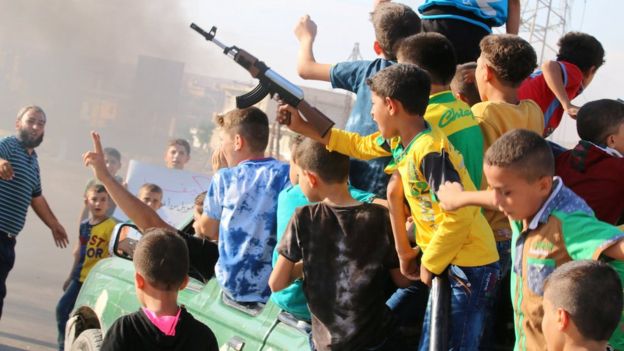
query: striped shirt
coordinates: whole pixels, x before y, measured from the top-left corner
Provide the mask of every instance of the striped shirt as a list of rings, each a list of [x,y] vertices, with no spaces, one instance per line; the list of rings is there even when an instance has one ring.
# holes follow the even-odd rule
[[[7,181],[0,179],[0,231],[11,234],[16,235],[23,229],[28,208],[33,198],[41,195],[40,171],[36,153],[29,154],[15,135],[3,138],[0,138],[0,158],[9,161],[14,173],[13,179]]]

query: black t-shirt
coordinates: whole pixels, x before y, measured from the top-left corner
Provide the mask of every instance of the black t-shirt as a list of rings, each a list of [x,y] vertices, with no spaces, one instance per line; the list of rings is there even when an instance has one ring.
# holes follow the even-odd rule
[[[106,334],[100,351],[143,351],[218,351],[217,341],[212,331],[205,325],[194,318],[186,309],[182,308],[174,336],[168,336],[161,332],[148,318],[142,310],[133,313],[119,318],[113,324]]]
[[[303,260],[304,290],[312,316],[312,334],[317,350],[356,350],[375,345],[384,339],[395,322],[385,303],[384,285],[387,281],[390,269],[399,268],[399,263],[395,248],[387,209],[379,205],[364,203],[359,205],[346,207],[334,207],[321,203],[297,208],[279,246],[279,253],[289,260],[295,262]]]
[[[204,282],[204,283],[211,279],[214,275],[214,268],[219,256],[218,247],[216,243],[205,238],[186,233],[182,231],[178,231],[178,233],[186,242],[189,253],[189,261],[191,270],[190,275],[195,278]],[[198,272],[201,276],[196,276]]]

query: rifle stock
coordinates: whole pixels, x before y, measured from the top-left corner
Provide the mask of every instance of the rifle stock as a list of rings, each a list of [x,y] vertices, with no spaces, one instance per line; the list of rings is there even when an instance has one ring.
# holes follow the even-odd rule
[[[295,106],[301,113],[310,125],[311,124],[321,137],[325,137],[334,124],[334,122],[330,119],[318,109],[312,106],[304,100],[301,100],[297,106]]]

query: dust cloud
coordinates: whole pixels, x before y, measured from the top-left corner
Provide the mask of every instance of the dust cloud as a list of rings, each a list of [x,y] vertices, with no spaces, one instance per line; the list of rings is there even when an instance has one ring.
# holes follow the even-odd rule
[[[12,133],[14,117],[19,108],[27,104],[36,104],[43,107],[49,117],[46,139],[39,152],[67,162],[79,162],[80,156],[90,145],[88,130],[101,131],[105,145],[118,147],[125,159],[134,158],[160,164],[167,139],[174,137],[192,138],[191,129],[209,130],[212,126],[211,116],[223,108],[224,94],[220,88],[227,81],[210,77],[210,72],[218,71],[222,76],[242,77],[242,72],[221,56],[218,50],[205,50],[208,44],[189,29],[193,2],[135,0],[131,1],[61,0],[2,0],[0,18],[3,28],[0,32],[0,112],[3,117],[0,129],[3,134]],[[203,155],[196,154],[190,167],[200,172],[205,165]]]

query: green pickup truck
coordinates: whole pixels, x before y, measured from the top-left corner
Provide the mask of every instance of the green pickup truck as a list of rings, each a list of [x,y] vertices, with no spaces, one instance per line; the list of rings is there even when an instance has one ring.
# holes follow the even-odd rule
[[[260,351],[265,350],[309,350],[308,333],[311,325],[284,312],[270,301],[265,305],[241,305],[226,298],[214,277],[204,283],[199,275],[190,273],[191,278],[188,285],[179,295],[178,301],[197,319],[210,327],[216,336],[221,351],[232,350]],[[65,350],[99,350],[104,335],[116,319],[124,315],[137,311],[140,306],[135,294],[134,279],[134,268],[130,255],[118,249],[119,234],[122,230],[134,232],[128,238],[141,236],[131,224],[120,224],[115,229],[114,256],[101,260],[91,271],[82,287],[69,320],[66,326],[66,335]]]

